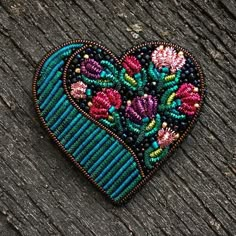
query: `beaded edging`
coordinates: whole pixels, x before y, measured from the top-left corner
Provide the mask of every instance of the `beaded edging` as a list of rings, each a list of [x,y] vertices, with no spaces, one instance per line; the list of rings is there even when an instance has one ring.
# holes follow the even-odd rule
[[[95,42],[84,40],[74,40],[57,47],[46,55],[41,62],[36,72],[33,83],[33,91],[34,101],[37,113],[44,127],[48,132],[50,136],[71,161],[78,167],[87,178],[91,182],[115,204],[121,204],[125,202],[142,186],[146,183],[159,167],[173,152],[180,144],[190,131],[196,121],[202,107],[205,96],[205,84],[203,72],[193,56],[185,49],[175,44],[164,42],[147,42],[136,46],[127,51],[120,59],[103,46]]]

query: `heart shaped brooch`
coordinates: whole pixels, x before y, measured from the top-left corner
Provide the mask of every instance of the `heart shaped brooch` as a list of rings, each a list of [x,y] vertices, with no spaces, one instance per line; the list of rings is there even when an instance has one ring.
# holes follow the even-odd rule
[[[119,58],[109,51],[106,47],[94,42],[83,40],[74,40],[54,49],[42,60],[36,72],[33,84],[33,93],[36,109],[42,123],[52,138],[60,148],[98,189],[111,199],[114,203],[121,204],[131,197],[153,174],[164,160],[170,156],[189,132],[195,122],[203,103],[205,91],[204,77],[200,66],[188,51],[174,44],[163,42],[147,42],[132,48]]]

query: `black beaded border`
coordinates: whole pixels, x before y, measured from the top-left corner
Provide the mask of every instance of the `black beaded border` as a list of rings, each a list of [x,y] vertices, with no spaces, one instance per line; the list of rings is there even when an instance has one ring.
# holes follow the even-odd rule
[[[119,57],[116,57],[110,50],[103,46],[98,43],[92,41],[86,40],[78,40],[80,39],[67,42],[53,49],[48,53],[44,57],[40,62],[34,76],[32,88],[34,105],[39,118],[43,126],[47,131],[49,135],[57,145],[75,165],[95,187],[109,198],[114,204],[119,205],[124,203],[131,198],[131,196],[135,193],[150,179],[165,160],[170,157],[175,150],[182,142],[187,135],[191,130],[196,122],[200,114],[205,98],[205,93],[206,89],[204,75],[202,70],[199,64],[191,54],[187,50],[180,46],[173,43],[164,42],[158,41],[152,41],[139,44],[126,51],[126,52]],[[41,112],[37,103],[37,81],[42,67],[44,63],[54,52],[67,45],[73,44],[74,43],[79,43],[83,44],[96,45],[100,47],[112,56],[120,65],[125,57],[129,54],[141,47],[149,45],[157,45],[170,46],[182,51],[192,59],[199,73],[200,77],[200,85],[201,89],[200,92],[201,100],[199,103],[199,107],[196,113],[185,131],[179,138],[175,143],[168,153],[162,160],[157,163],[152,171],[140,181],[138,185],[123,198],[117,202],[112,199],[102,188],[95,183],[95,182],[88,174],[78,162],[76,162],[72,155],[68,153],[48,127],[46,122],[42,116],[41,117]],[[77,109],[82,110],[78,106],[69,95],[69,100],[72,101],[73,105],[75,104]],[[84,115],[87,114],[86,117],[94,121],[87,113],[83,111]],[[110,134],[117,138],[117,137],[113,132],[109,130]],[[102,127],[103,125],[96,121],[95,123]],[[137,157],[135,159],[137,162]],[[67,92],[68,96],[68,90]]]

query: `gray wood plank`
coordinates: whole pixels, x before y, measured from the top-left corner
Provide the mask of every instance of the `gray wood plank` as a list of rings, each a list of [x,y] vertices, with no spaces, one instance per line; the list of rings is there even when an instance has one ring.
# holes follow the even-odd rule
[[[236,148],[235,144],[236,122],[236,88],[235,67],[236,61],[235,32],[235,1],[172,0],[168,1],[142,0],[137,1],[131,0],[114,1],[104,0],[64,0],[52,1],[2,0],[0,7],[0,41],[1,45],[0,80],[0,137],[1,141],[0,152],[0,235],[165,235],[236,235]],[[162,40],[174,42],[190,50],[200,62],[205,72],[208,88],[208,96],[204,110],[197,125],[178,151],[166,163],[147,185],[124,207],[114,207],[98,192],[87,181],[78,171],[60,152],[50,140],[38,121],[33,106],[31,90],[33,74],[37,64],[47,51],[64,42],[76,38],[88,39],[98,41],[110,48],[117,55],[134,44],[148,40]]]

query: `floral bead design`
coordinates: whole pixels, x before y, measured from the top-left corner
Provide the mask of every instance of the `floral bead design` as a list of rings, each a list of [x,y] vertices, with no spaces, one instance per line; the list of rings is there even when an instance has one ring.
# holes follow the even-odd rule
[[[133,99],[133,101],[128,103],[126,109],[126,115],[129,119],[135,123],[140,124],[141,124],[143,119],[153,119],[155,116],[157,112],[157,99],[154,97],[150,95],[148,95],[141,97],[137,97]]]
[[[67,86],[71,95],[82,109],[93,118],[108,128],[132,148],[142,164],[144,169],[147,173],[156,166],[159,161],[167,155],[171,148],[187,128],[193,116],[197,114],[202,100],[201,93],[200,78],[194,60],[184,52],[172,46],[148,44],[135,49],[126,54],[120,62],[105,50],[95,45],[90,45],[77,55],[69,67],[70,74],[67,77]]]
[[[123,66],[126,70],[128,74],[128,75],[132,77],[133,75],[138,73],[140,72],[142,67],[141,66],[140,62],[133,56],[127,56],[122,64]]]
[[[167,147],[176,139],[176,135],[174,131],[169,128],[163,128],[158,131],[158,143],[161,148],[163,148]]]
[[[200,96],[198,93],[198,88],[194,87],[192,84],[188,83],[185,83],[180,86],[176,93],[176,97],[181,99],[181,106],[177,109],[183,113],[188,115],[191,116],[195,114],[199,105],[198,103],[200,102]]]
[[[170,47],[166,47],[164,48],[161,44],[152,54],[152,60],[156,67],[160,69],[161,68],[164,66],[170,68],[171,73],[175,73],[178,70],[185,64],[185,60],[186,60],[182,52],[176,53],[176,51],[174,48]]]
[[[72,97],[75,97],[73,98],[78,99],[85,98],[86,96],[85,92],[86,92],[87,85],[82,82],[83,81],[79,81],[77,82],[72,84],[71,87],[71,93]]]
[[[100,78],[100,74],[102,70],[102,66],[96,61],[93,59],[88,59],[84,60],[81,64],[81,73],[88,77],[95,79],[99,79]]]
[[[121,97],[117,90],[111,89],[105,89],[102,91],[97,93],[96,96],[93,97],[92,102],[90,109],[89,114],[96,119],[107,118],[108,118],[110,112],[114,111],[115,109],[119,109],[121,105]]]

